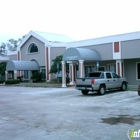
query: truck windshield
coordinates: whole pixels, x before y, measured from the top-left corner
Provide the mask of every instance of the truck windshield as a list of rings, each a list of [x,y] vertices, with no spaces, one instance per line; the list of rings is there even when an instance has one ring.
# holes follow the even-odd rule
[[[101,76],[101,72],[93,72],[95,73],[90,73],[85,76],[87,77],[100,77]]]

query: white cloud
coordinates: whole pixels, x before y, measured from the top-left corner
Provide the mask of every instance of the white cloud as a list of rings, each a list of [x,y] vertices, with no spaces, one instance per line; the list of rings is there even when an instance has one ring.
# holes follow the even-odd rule
[[[3,38],[1,37],[2,35],[5,39],[5,35],[10,35],[17,36],[22,37],[20,36],[27,34],[31,30],[49,32],[64,34],[70,36],[71,38],[78,39],[95,38],[93,37],[105,36],[109,35],[122,33],[136,31],[140,30],[139,26],[140,24],[139,15],[140,11],[139,4],[139,0],[80,0],[11,0],[0,0],[1,2],[0,14],[1,20],[0,25],[0,42]]]

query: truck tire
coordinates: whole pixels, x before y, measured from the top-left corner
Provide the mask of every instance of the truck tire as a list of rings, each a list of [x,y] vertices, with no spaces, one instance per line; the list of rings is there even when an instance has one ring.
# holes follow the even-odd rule
[[[138,91],[138,95],[140,96],[140,91]]]
[[[83,95],[87,95],[89,91],[87,90],[83,90],[81,91]]]
[[[121,90],[124,91],[127,89],[127,85],[124,81],[121,86]]]
[[[105,86],[104,85],[100,85],[100,87],[98,91],[98,92],[100,95],[104,95],[106,91]]]

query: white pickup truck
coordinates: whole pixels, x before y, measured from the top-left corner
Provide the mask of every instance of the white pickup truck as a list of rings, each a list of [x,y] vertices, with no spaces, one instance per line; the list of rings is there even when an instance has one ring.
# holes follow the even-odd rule
[[[81,90],[81,91],[83,95],[87,95],[89,91],[98,91],[98,93],[102,95],[105,94],[106,90],[113,89],[122,89],[120,90],[125,91],[127,88],[127,82],[126,78],[122,78],[115,73],[113,72],[107,71],[101,72],[103,71],[96,71],[98,72],[93,72],[86,75],[86,77],[82,78],[77,78],[76,81],[76,89]]]

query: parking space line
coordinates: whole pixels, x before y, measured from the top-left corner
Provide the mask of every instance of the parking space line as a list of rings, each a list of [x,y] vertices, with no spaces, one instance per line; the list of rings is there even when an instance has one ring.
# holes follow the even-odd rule
[[[138,96],[136,97],[130,98],[119,101],[117,102],[124,102],[129,101],[134,99],[139,98]]]

